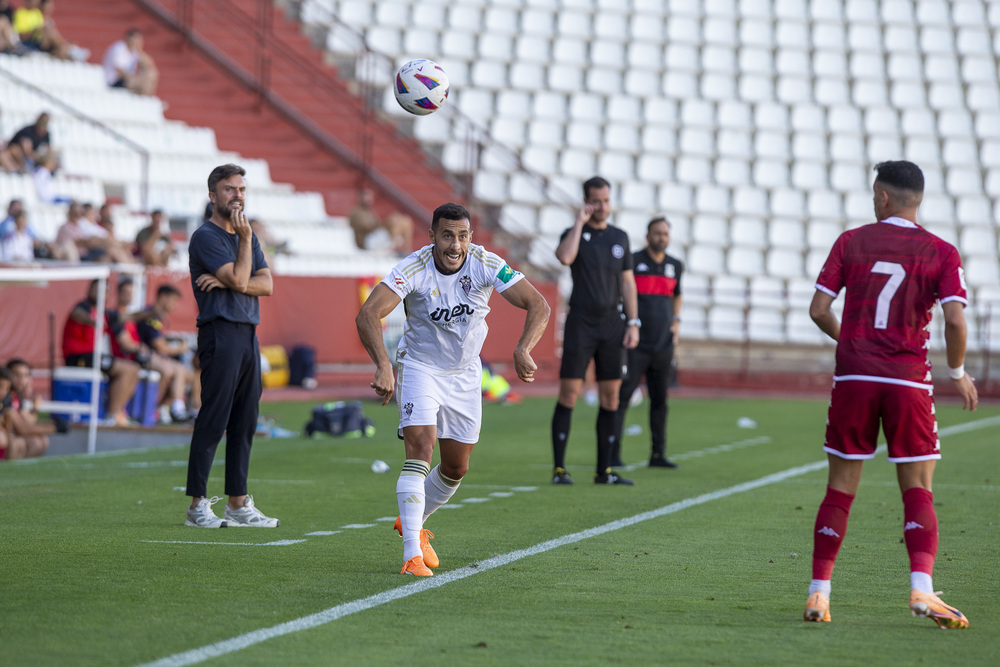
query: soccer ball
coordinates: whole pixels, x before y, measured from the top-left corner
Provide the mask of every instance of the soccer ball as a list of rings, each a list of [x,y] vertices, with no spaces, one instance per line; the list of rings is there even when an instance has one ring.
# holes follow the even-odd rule
[[[395,76],[393,92],[397,101],[404,110],[415,115],[427,115],[439,109],[447,100],[450,85],[447,75],[437,63],[424,59],[419,59],[408,62],[400,67]]]

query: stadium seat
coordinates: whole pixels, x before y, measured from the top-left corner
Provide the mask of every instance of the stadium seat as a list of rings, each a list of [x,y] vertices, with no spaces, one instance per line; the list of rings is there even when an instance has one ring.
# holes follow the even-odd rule
[[[745,215],[765,217],[770,215],[767,193],[765,190],[752,187],[739,187],[734,190],[733,197],[733,208],[736,213]]]
[[[677,139],[675,130],[671,127],[667,126],[646,125],[643,129],[641,134],[643,152],[656,153],[672,155],[676,153],[677,149]]]
[[[724,252],[722,248],[717,246],[695,244],[689,247],[687,265],[690,267],[697,267],[697,270],[708,275],[719,275],[725,272]]]
[[[733,217],[730,223],[730,236],[733,246],[752,248],[764,248],[767,244],[767,228],[764,218],[738,215]]]
[[[664,155],[648,154],[643,153],[639,156],[636,168],[636,173],[638,177],[644,181],[656,184],[673,179],[673,160],[669,157]]]
[[[708,158],[691,155],[690,156],[683,155],[676,160],[676,177],[680,182],[692,185],[709,182],[712,176],[712,169],[711,162]]]
[[[724,247],[729,245],[729,234],[728,221],[723,216],[705,215],[697,215],[692,222],[692,237],[695,243],[701,243]]]
[[[959,225],[975,227],[992,224],[992,218],[991,203],[988,197],[976,195],[968,195],[957,198],[956,209],[956,217]]]
[[[774,70],[773,56],[771,50],[758,47],[753,47],[744,45],[740,47],[738,55],[738,62],[740,71],[744,73],[763,75],[769,76],[773,74]]]
[[[972,256],[982,256],[995,258],[997,253],[997,236],[993,227],[967,225],[962,228],[959,241],[959,249],[963,257],[968,258]]]
[[[751,278],[761,275],[764,271],[764,260],[762,251],[757,248],[745,246],[735,246],[730,248],[727,254],[727,269],[731,275]]]
[[[746,327],[744,309],[721,305],[715,305],[710,308],[708,315],[708,330],[710,338],[729,341],[743,341],[746,337]]]
[[[747,331],[749,338],[753,341],[776,343],[782,343],[786,341],[786,331],[783,314],[781,310],[774,308],[754,306],[750,308],[747,318]]]
[[[770,202],[770,209],[773,215],[800,218],[804,216],[805,210],[805,201],[803,192],[797,189],[777,188],[771,191]]]
[[[712,156],[715,154],[714,138],[714,132],[708,129],[692,127],[688,127],[681,130],[679,143],[682,155],[689,155]]]
[[[693,266],[688,262],[682,278],[683,303],[685,310],[683,314],[686,323],[687,313],[686,309],[688,305],[699,306],[703,307],[707,305],[711,302],[710,294],[709,279],[704,273],[701,273],[698,267]]]
[[[768,225],[769,243],[771,248],[786,248],[794,250],[799,250],[805,247],[805,233],[802,219],[795,219],[776,217],[769,221]]]
[[[747,130],[729,129],[722,129],[718,131],[716,143],[717,149],[720,156],[729,156],[749,160],[754,156],[754,152],[751,132]]]
[[[622,185],[621,192],[621,200],[627,203],[628,208],[650,211],[656,209],[656,189],[653,184],[634,181],[627,181]]]
[[[751,181],[750,168],[750,164],[747,160],[738,158],[721,158],[715,161],[715,169],[714,176],[717,183],[728,186],[734,186],[747,185]],[[720,140],[723,139],[720,132]]]
[[[659,208],[666,211],[678,212],[690,215],[693,210],[693,197],[692,190],[689,186],[678,183],[666,182],[659,186],[658,200]]]

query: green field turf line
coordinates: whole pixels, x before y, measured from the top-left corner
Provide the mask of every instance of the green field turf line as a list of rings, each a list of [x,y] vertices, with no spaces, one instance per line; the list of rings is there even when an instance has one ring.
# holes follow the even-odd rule
[[[561,547],[710,502],[780,482],[822,469],[828,466],[826,459],[789,469],[753,480],[683,500],[656,509],[551,540],[520,550],[501,555],[432,577],[423,578],[407,585],[343,604],[267,628],[254,631],[212,644],[173,655],[141,666],[146,667],[183,667],[226,655],[278,637],[314,628],[353,614],[370,609],[429,590],[536,555]],[[1000,425],[1000,417],[994,417],[944,428],[939,431],[939,437]],[[882,444],[877,450],[882,451],[886,448]]]

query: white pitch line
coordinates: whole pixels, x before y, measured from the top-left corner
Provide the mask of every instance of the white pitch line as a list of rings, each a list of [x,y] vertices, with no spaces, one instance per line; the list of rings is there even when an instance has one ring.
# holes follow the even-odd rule
[[[243,543],[221,542],[197,541],[169,540],[142,540],[142,542],[149,543],[176,544],[208,545],[231,546],[286,546],[299,543],[306,542],[304,538],[294,540],[284,540],[262,543]]]
[[[789,469],[730,487],[683,500],[656,509],[541,543],[524,549],[497,556],[462,568],[419,580],[407,585],[332,607],[322,611],[270,627],[257,630],[225,640],[163,658],[139,667],[184,667],[239,651],[275,638],[321,626],[344,617],[370,609],[429,590],[536,555],[607,533],[713,501],[773,484],[823,469],[828,465],[826,459]],[[944,428],[938,432],[942,436],[1000,425],[1000,416]]]

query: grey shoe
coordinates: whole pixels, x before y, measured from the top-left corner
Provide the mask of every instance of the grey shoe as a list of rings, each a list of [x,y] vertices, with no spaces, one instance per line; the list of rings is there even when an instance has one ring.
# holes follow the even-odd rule
[[[209,528],[222,528],[227,527],[227,521],[219,518],[213,511],[212,506],[221,500],[218,496],[210,498],[203,498],[199,500],[195,507],[187,510],[186,526]]]
[[[232,527],[253,527],[274,528],[280,526],[280,521],[275,518],[268,517],[259,511],[254,505],[252,496],[247,496],[244,502],[244,506],[237,510],[232,510],[227,504],[224,515],[225,520],[228,525]]]

